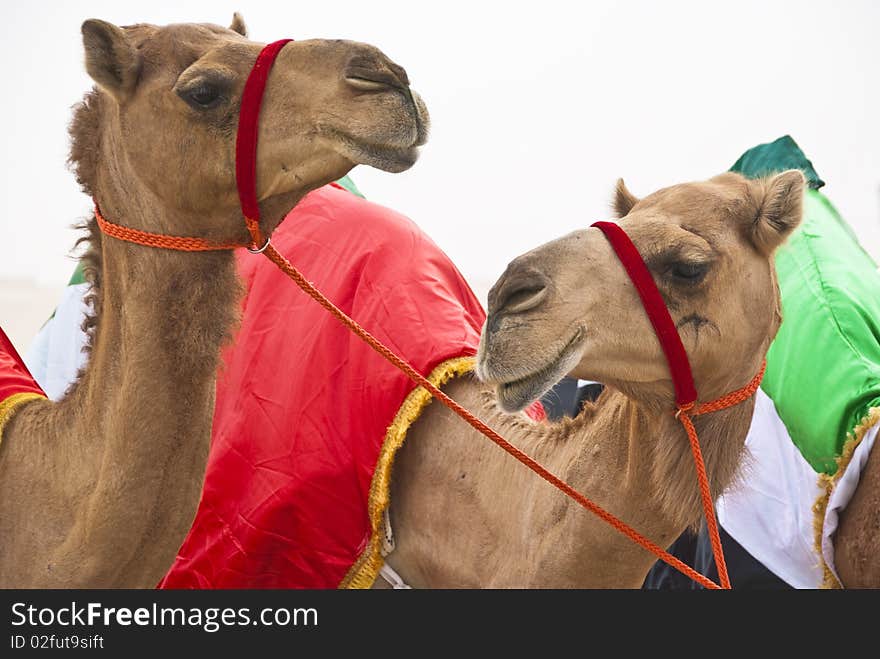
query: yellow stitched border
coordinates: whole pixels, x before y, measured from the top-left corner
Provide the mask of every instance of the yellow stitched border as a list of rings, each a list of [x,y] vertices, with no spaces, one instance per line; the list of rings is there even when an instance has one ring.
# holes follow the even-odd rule
[[[822,588],[831,589],[841,589],[842,585],[835,576],[825,561],[822,549],[822,537],[825,515],[832,491],[848,466],[856,449],[870,429],[880,422],[880,407],[869,408],[868,413],[854,429],[845,443],[840,456],[836,459],[837,469],[834,475],[820,473],[818,477],[818,484],[821,491],[819,496],[812,507],[813,516],[814,545],[820,559],[823,572],[823,581]]]
[[[0,402],[0,444],[2,444],[3,434],[3,430],[6,424],[13,415],[16,409],[21,405],[31,400],[39,398],[46,398],[42,395],[34,392],[22,392],[11,395]]]
[[[383,564],[381,549],[383,516],[390,502],[390,489],[392,465],[396,454],[403,444],[409,429],[432,399],[431,393],[419,385],[408,395],[399,409],[385,436],[370,487],[368,509],[371,526],[371,534],[368,545],[340,583],[339,588],[364,589],[372,586]],[[435,368],[427,378],[433,385],[440,387],[451,379],[474,371],[474,357],[459,357],[445,361]]]

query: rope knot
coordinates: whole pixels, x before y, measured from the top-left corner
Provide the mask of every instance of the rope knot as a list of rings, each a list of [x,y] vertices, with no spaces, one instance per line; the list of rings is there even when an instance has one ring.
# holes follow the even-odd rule
[[[687,415],[696,405],[696,401],[691,401],[691,402],[684,404],[678,406],[676,411],[674,415],[676,419],[679,419],[681,414],[684,413]]]
[[[268,239],[264,240],[259,224],[259,219],[250,217],[246,215],[245,218],[245,223],[251,237],[251,244],[247,249],[253,253],[258,254],[265,250],[268,243]]]

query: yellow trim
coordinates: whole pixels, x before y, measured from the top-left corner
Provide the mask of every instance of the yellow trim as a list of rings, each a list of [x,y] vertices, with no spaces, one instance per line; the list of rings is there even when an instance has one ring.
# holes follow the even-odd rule
[[[823,581],[822,588],[831,589],[840,589],[842,585],[835,576],[825,561],[822,549],[822,538],[826,511],[833,490],[849,464],[856,449],[870,429],[880,422],[880,407],[872,407],[849,436],[844,445],[840,456],[836,459],[837,469],[833,475],[821,473],[818,477],[818,485],[821,491],[820,495],[812,506],[814,538],[814,547],[818,554],[823,572]]]
[[[391,471],[396,453],[404,443],[409,429],[432,399],[431,394],[420,385],[407,396],[386,433],[371,483],[368,506],[371,528],[371,535],[367,546],[341,582],[338,588],[364,589],[372,586],[383,564],[381,551],[383,516],[390,502]],[[433,385],[440,387],[451,379],[473,371],[475,361],[473,357],[459,357],[445,361],[435,368],[427,378]]]
[[[20,392],[12,395],[0,401],[0,445],[2,445],[3,434],[3,430],[6,424],[11,418],[18,407],[25,403],[38,398],[45,398],[44,395],[32,392]]]

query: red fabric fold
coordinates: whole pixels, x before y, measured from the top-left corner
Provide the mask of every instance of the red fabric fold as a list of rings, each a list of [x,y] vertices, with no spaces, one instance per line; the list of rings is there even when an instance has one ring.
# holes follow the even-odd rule
[[[295,286],[269,260],[240,250],[237,264],[247,287],[241,326],[233,346],[226,350],[218,386],[211,449],[202,499],[195,522],[162,586],[178,588],[336,588],[364,549],[371,533],[367,506],[372,478],[386,431],[414,384]],[[425,375],[447,359],[475,354],[486,314],[453,263],[417,226],[401,215],[329,185],[308,194],[275,231],[272,242],[336,304]]]
[[[32,376],[10,340],[0,327],[0,404],[14,394],[27,393],[32,393],[45,396],[44,392]]]

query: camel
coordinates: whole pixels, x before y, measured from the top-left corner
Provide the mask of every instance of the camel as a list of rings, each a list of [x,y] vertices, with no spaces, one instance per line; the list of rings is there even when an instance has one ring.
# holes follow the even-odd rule
[[[865,466],[853,497],[841,515],[840,524],[835,535],[835,564],[843,586],[847,588],[880,588],[880,563],[877,556],[877,549],[880,545],[880,482],[880,453],[875,446]]]
[[[87,222],[88,272],[93,284],[90,362],[64,399],[56,403],[41,399],[20,406],[3,429],[0,471],[0,583],[5,587],[153,587],[165,573],[193,520],[202,486],[209,446],[219,352],[235,329],[242,292],[231,251],[186,253],[149,248],[101,236],[94,217]],[[248,237],[237,197],[234,169],[238,98],[262,45],[248,40],[243,20],[236,14],[230,29],[204,24],[117,26],[94,19],[82,24],[86,69],[97,85],[77,108],[71,125],[71,161],[79,183],[108,220],[141,230],[247,244]],[[428,118],[424,103],[410,88],[405,71],[372,46],[348,41],[311,40],[286,44],[271,71],[261,113],[257,181],[263,231],[267,236],[294,205],[310,191],[346,174],[356,164],[367,164],[393,173],[413,165],[427,134]]]
[[[489,312],[477,355],[476,378],[457,378],[443,387],[448,394],[574,487],[662,547],[701,520],[702,513],[694,467],[684,430],[673,416],[674,395],[666,360],[629,278],[602,233],[593,229],[577,231],[517,257],[489,293]],[[430,405],[414,425],[394,464],[390,516],[397,547],[386,561],[411,587],[541,587],[640,587],[655,557],[562,495],[476,433],[442,405]],[[619,180],[614,203],[617,216],[654,275],[687,350],[701,402],[742,387],[754,377],[782,320],[772,254],[801,220],[804,176],[794,169],[754,182],[729,172],[703,182],[675,185],[638,200]],[[754,398],[733,407],[694,419],[715,497],[736,480],[754,404]],[[565,375],[606,383],[604,392],[572,419],[538,425],[518,413]]]

